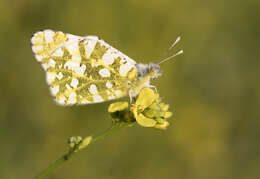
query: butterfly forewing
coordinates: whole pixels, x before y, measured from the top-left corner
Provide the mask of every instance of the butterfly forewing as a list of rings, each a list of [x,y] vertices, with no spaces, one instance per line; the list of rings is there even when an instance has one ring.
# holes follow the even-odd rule
[[[59,104],[66,105],[77,104],[96,103],[114,99],[127,95],[128,91],[127,85],[129,81],[128,75],[130,71],[135,73],[135,61],[134,61],[122,53],[96,37],[92,36],[81,37],[50,30],[46,30],[35,33],[31,40],[32,44],[32,48],[35,54],[36,59],[41,63],[46,73],[46,79],[51,92],[55,99]]]

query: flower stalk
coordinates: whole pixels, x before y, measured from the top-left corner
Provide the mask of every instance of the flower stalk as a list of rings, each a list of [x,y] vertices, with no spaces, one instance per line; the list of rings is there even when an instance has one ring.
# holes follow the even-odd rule
[[[100,140],[122,128],[124,128],[132,126],[132,123],[131,125],[128,123],[113,123],[111,127],[105,131],[95,136],[94,137],[90,136],[83,138],[79,136],[71,137],[69,139],[69,148],[68,152],[63,155],[58,159],[51,164],[45,169],[39,173],[40,174],[36,176],[36,179],[41,179],[48,174],[61,165],[67,161],[76,153],[86,148],[88,145]]]
[[[69,148],[68,152],[52,163],[37,176],[36,179],[40,179],[42,178],[55,169],[71,158],[74,154],[86,148],[88,145],[100,140],[120,129],[133,126],[136,123],[143,127],[148,127],[157,129],[164,130],[168,127],[169,123],[167,119],[172,116],[172,112],[168,112],[169,105],[163,103],[159,97],[159,94],[153,90],[149,88],[143,88],[137,97],[133,99],[133,103],[129,105],[129,102],[116,102],[109,105],[108,111],[112,118],[112,126],[105,131],[95,136],[90,136],[83,138],[80,136],[69,137]]]

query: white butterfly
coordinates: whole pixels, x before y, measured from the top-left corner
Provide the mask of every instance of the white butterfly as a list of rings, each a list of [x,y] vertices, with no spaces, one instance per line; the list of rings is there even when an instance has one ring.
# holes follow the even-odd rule
[[[96,103],[114,99],[129,95],[130,99],[138,94],[143,87],[155,87],[150,84],[150,80],[158,77],[161,73],[159,64],[173,57],[182,53],[184,51],[180,51],[174,55],[165,59],[158,64],[151,63],[147,64],[138,64],[133,60],[121,52],[111,46],[102,40],[95,36],[88,36],[82,37],[64,33],[60,31],[46,30],[37,32],[32,36],[31,41],[32,49],[35,54],[35,58],[41,63],[43,68],[46,72],[46,80],[51,92],[58,104],[64,105],[81,104]],[[181,39],[178,38],[169,49],[169,50]]]

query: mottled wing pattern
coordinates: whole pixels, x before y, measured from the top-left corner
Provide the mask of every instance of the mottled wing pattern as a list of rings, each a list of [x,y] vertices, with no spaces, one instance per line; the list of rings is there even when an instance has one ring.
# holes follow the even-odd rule
[[[135,61],[134,61],[122,53],[95,36],[91,36],[81,37],[50,30],[46,30],[35,33],[31,39],[32,47],[36,58],[42,65],[46,73],[46,79],[51,92],[55,99],[59,104],[66,105],[79,104],[96,103],[114,99],[127,95],[128,91],[128,83],[135,79],[136,74]]]

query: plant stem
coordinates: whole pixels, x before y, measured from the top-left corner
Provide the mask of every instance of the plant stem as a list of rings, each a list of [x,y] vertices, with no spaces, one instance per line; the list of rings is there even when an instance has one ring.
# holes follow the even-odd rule
[[[132,126],[131,123],[121,122],[117,122],[119,123],[113,123],[111,127],[103,132],[95,136],[91,139],[89,144],[79,149],[75,148],[71,150],[70,150],[58,159],[51,164],[37,175],[36,178],[36,179],[40,179],[42,178],[64,163],[65,161],[69,160],[72,156],[74,154],[80,150],[84,149],[85,148],[90,144],[102,139],[107,136],[120,129],[125,127],[129,127]]]

